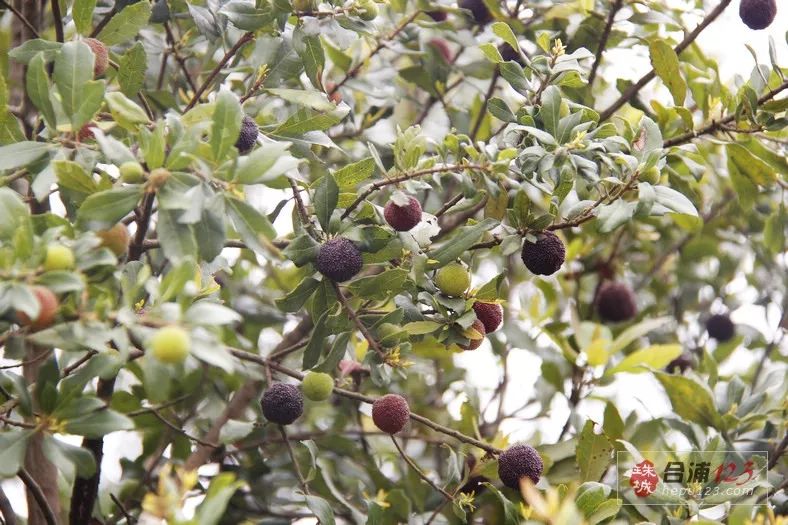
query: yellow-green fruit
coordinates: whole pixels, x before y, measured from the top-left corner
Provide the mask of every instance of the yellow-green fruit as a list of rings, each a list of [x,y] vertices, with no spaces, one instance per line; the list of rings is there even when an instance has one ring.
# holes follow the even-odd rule
[[[144,169],[137,161],[127,161],[120,165],[119,169],[121,180],[127,183],[140,183],[144,181]]]
[[[69,270],[73,268],[75,264],[75,260],[74,255],[71,249],[62,245],[50,245],[47,249],[44,265],[44,271],[65,270]]]
[[[354,7],[355,12],[362,20],[369,21],[374,20],[378,15],[378,8],[376,4],[373,0],[356,0]]]
[[[454,262],[438,270],[435,279],[436,286],[446,295],[454,297],[458,297],[463,295],[465,291],[469,288],[471,281],[469,272],[459,263]]]
[[[396,335],[402,331],[400,327],[391,323],[382,323],[376,330],[378,336],[379,342],[385,346],[395,346],[398,341]]]
[[[183,362],[189,353],[190,349],[190,335],[183,329],[176,326],[167,326],[159,329],[152,337],[149,344],[154,357],[159,361],[170,364],[175,364]]]
[[[124,254],[128,248],[130,238],[126,225],[119,223],[109,229],[97,232],[97,235],[102,241],[101,245],[111,250],[118,257]]]
[[[660,170],[656,167],[652,167],[645,170],[640,174],[639,179],[644,182],[647,182],[651,184],[655,184],[659,182],[660,178]]]
[[[559,107],[559,116],[562,118],[568,116],[570,113],[570,109],[568,103],[564,100],[562,100]]]
[[[329,398],[332,393],[334,385],[333,378],[328,374],[320,372],[308,372],[305,376],[302,382],[302,389],[304,396],[313,401],[323,401]]]
[[[170,176],[170,172],[166,169],[162,168],[158,168],[151,171],[148,179],[147,190],[150,192],[155,192],[159,190],[166,182]]]

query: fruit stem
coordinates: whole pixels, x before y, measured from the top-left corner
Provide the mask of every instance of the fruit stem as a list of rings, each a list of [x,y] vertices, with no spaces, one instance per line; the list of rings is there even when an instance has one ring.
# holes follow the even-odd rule
[[[430,479],[407,454],[406,454],[397,441],[394,435],[390,435],[391,439],[401,456],[410,467],[425,481],[436,490],[442,494],[447,500],[454,500],[453,496]]]
[[[296,475],[304,493],[308,496],[310,493],[306,479],[304,477],[287,434],[283,425],[278,425],[278,427],[288,451]]]

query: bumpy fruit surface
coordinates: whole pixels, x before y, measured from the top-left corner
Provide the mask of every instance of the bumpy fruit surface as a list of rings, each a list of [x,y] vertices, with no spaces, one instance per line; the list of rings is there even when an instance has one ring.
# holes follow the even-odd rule
[[[462,296],[469,287],[471,282],[470,273],[460,263],[454,262],[439,269],[435,277],[435,284],[443,294],[453,297],[457,297]]]
[[[305,376],[302,382],[302,390],[305,397],[313,401],[323,401],[327,399],[331,396],[333,390],[334,384],[333,378],[328,374],[320,372],[308,372]]]
[[[470,339],[466,345],[459,345],[464,350],[474,350],[480,347],[483,341],[486,334],[485,328],[483,323],[478,319],[473,322],[471,326],[472,329],[482,336],[478,338]]]
[[[390,200],[384,208],[384,217],[387,223],[393,228],[398,231],[409,231],[421,221],[422,213],[422,208],[418,200],[409,196],[408,204],[404,206],[398,206],[395,202]]]
[[[728,315],[722,314],[714,314],[706,321],[706,326],[709,336],[720,342],[725,342],[731,340],[735,334],[735,326]]]
[[[504,451],[498,458],[498,473],[500,480],[508,487],[519,491],[520,480],[524,478],[528,478],[535,484],[539,482],[543,469],[543,462],[541,457],[537,451],[532,447],[528,445],[519,444],[512,446]]]
[[[629,286],[623,283],[607,281],[600,286],[596,301],[596,308],[600,318],[605,321],[610,322],[620,322],[627,321],[633,318],[637,315],[637,307],[635,295]]]
[[[656,166],[652,166],[652,167],[645,170],[639,175],[639,180],[646,182],[650,184],[657,184],[660,179],[660,171]]]
[[[564,262],[566,254],[564,244],[558,236],[548,230],[537,235],[537,240],[533,243],[526,239],[524,241],[521,253],[521,257],[526,267],[533,273],[539,275],[551,275],[558,271]]]
[[[74,269],[75,261],[74,255],[71,249],[65,246],[57,244],[55,245],[48,246],[43,267],[45,271],[64,270]]]
[[[459,7],[470,11],[475,22],[480,25],[485,25],[492,21],[493,18],[491,13],[483,0],[459,0],[458,5]]]
[[[303,411],[303,395],[297,386],[291,384],[279,383],[275,383],[268,388],[264,393],[261,400],[262,411],[265,418],[270,422],[282,425],[288,425],[292,423],[302,415]]]
[[[374,0],[356,0],[353,10],[356,15],[361,19],[367,21],[373,21],[379,14],[378,8]]]
[[[349,239],[342,237],[336,237],[326,242],[319,248],[315,264],[318,271],[325,276],[335,282],[343,282],[349,280],[361,270],[363,263],[360,250]]]
[[[496,303],[489,303],[478,301],[473,304],[473,309],[476,314],[478,320],[482,322],[487,334],[491,333],[498,329],[501,324],[503,317],[503,309],[501,305]]]
[[[155,332],[150,341],[150,349],[154,357],[161,362],[171,364],[175,364],[183,362],[189,354],[191,344],[190,337],[187,331],[177,326],[167,326],[159,329]]]
[[[144,181],[144,169],[137,161],[128,161],[121,164],[119,168],[120,177],[123,182],[135,184]]]
[[[255,144],[258,136],[259,130],[256,122],[250,116],[244,116],[242,121],[238,139],[235,144],[240,153],[244,154],[249,152]]]
[[[739,15],[741,19],[750,29],[757,30],[761,30],[770,26],[775,19],[777,11],[777,5],[776,0],[741,0],[739,11]]]
[[[55,316],[59,305],[59,301],[53,292],[47,288],[42,286],[34,286],[31,290],[39,304],[39,313],[35,320],[31,320],[24,312],[17,312],[17,319],[21,325],[28,326],[34,330],[41,330],[50,326],[54,323]]]
[[[97,77],[104,74],[109,64],[108,49],[104,43],[96,39],[91,38],[87,38],[82,41],[90,47],[95,57],[94,64],[94,76]]]
[[[97,232],[97,235],[102,241],[101,245],[111,250],[118,257],[126,253],[129,243],[130,238],[128,230],[124,224],[119,223],[109,229]]]
[[[410,416],[410,411],[408,403],[402,396],[395,394],[387,394],[374,401],[372,409],[372,415],[373,421],[378,428],[382,431],[390,434],[394,434],[402,430],[408,421]]]

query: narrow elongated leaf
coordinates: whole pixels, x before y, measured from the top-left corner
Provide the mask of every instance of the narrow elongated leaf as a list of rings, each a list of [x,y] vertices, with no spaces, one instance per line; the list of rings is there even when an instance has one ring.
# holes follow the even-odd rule
[[[108,46],[124,43],[136,36],[142,27],[146,26],[150,17],[152,8],[150,2],[146,1],[142,1],[128,5],[118,13],[114,15],[111,19],[96,37]]]
[[[60,94],[63,110],[72,121],[72,125],[76,128],[80,125],[75,115],[84,102],[84,86],[93,79],[93,71],[94,57],[89,47],[82,41],[64,43],[60,53],[55,60],[54,75],[54,80]]]
[[[52,145],[43,142],[23,141],[0,147],[0,170],[8,170],[24,166],[33,162],[44,156],[46,153],[52,149]]]
[[[143,190],[142,186],[127,186],[104,191],[90,195],[83,203],[78,212],[78,218],[81,220],[89,220],[111,224],[115,224],[127,214],[136,206],[143,194]]]
[[[72,15],[77,31],[81,34],[86,35],[90,33],[92,29],[92,17],[96,4],[96,0],[75,0],[72,10]]]
[[[603,432],[598,434],[594,432],[594,421],[587,420],[579,436],[576,452],[576,462],[580,472],[580,481],[598,481],[609,466],[613,449],[612,443]]]
[[[135,97],[142,87],[144,82],[147,63],[147,57],[144,47],[141,42],[136,42],[121,58],[119,62],[118,79],[121,90],[127,97]]]
[[[54,109],[50,97],[51,87],[49,82],[49,78],[45,68],[46,62],[43,53],[38,53],[29,63],[26,75],[26,83],[27,93],[33,103],[39,110],[49,128],[56,129],[56,121]]]
[[[498,221],[491,219],[485,219],[479,223],[471,226],[467,226],[459,229],[456,235],[452,236],[450,240],[430,254],[430,258],[436,260],[441,266],[456,259],[469,248],[479,241],[479,240],[484,233],[497,226]]]
[[[223,160],[227,153],[233,146],[239,137],[241,122],[243,114],[237,97],[227,90],[221,90],[217,98],[212,120],[211,135],[211,146],[215,161]]]
[[[314,203],[315,213],[324,231],[329,231],[329,224],[331,216],[338,203],[339,189],[336,182],[332,174],[325,174],[316,184],[314,196]]]
[[[664,367],[683,352],[681,344],[672,344],[670,345],[654,345],[634,352],[626,357],[619,363],[605,373],[609,376],[620,372],[639,373],[646,372],[650,368],[659,369]]]
[[[663,40],[659,39],[655,39],[650,42],[649,47],[651,63],[656,73],[669,89],[674,100],[675,106],[683,106],[686,97],[687,85],[681,74],[678,56],[672,47]]]
[[[315,323],[310,339],[304,351],[302,367],[304,370],[309,369],[316,365],[320,357],[326,338],[330,333],[326,325],[327,318],[329,313],[327,310],[323,312]]]
[[[259,253],[266,251],[264,239],[271,240],[275,237],[276,232],[271,223],[266,216],[258,211],[246,202],[233,198],[227,198],[226,203],[229,214],[235,228],[248,246]]]
[[[693,422],[719,429],[723,428],[722,418],[718,412],[711,393],[706,387],[687,377],[657,372],[656,376],[662,385],[670,400],[673,409],[678,416]]]

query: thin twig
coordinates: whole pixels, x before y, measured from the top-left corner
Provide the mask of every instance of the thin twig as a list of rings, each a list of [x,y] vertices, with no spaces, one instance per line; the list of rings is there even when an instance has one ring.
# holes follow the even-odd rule
[[[487,106],[495,91],[497,82],[500,75],[500,70],[496,66],[487,91],[470,133],[469,137],[473,143],[483,121],[485,115],[487,111]]]
[[[59,0],[51,0],[51,6],[57,42],[64,43],[64,33],[62,16],[60,10],[60,4]]]
[[[154,415],[158,420],[177,433],[201,445],[212,448],[220,448],[220,445],[208,442],[189,434],[177,425],[171,422],[161,415],[157,409],[153,408],[148,408],[147,411]]]
[[[136,522],[128,512],[123,505],[119,500],[115,494],[110,493],[110,497],[114,504],[116,505],[127,521],[127,523],[131,524]]]
[[[610,118],[616,111],[638,94],[643,87],[656,77],[656,73],[653,68],[634,84],[629,87],[611,106],[601,112],[599,122],[603,122]],[[677,54],[681,54],[681,52],[691,45],[706,27],[719,17],[733,0],[722,0],[715,9],[711,11],[697,27],[682,40],[674,49]]]
[[[319,237],[310,219],[296,183],[294,180],[289,178],[288,180],[290,184],[300,219],[307,233],[315,240],[319,240]]]
[[[18,472],[18,477],[22,480],[28,491],[32,494],[38,505],[44,518],[48,525],[58,525],[57,519],[45,496],[41,487],[29,473],[22,467]]]
[[[598,68],[601,62],[603,53],[606,47],[616,15],[623,5],[623,0],[615,0],[611,8],[595,55],[595,59],[589,74],[588,81],[589,88],[592,86],[595,80]]]
[[[353,322],[368,342],[369,346],[385,361],[386,352],[381,347],[379,343],[371,334],[367,328],[359,318],[355,311],[350,305],[347,299],[337,283],[332,282],[335,292],[337,298]]]
[[[10,3],[5,0],[0,0],[0,3],[10,10],[27,28],[30,32],[35,38],[40,38],[39,33],[29,20],[18,10]]]
[[[409,458],[397,441],[394,435],[390,435],[391,439],[401,456],[410,467],[425,481],[436,490],[442,494],[446,499],[450,501],[454,499],[452,495],[434,482],[420,469],[410,457]]]
[[[248,32],[241,36],[234,46],[229,50],[228,50],[203,83],[196,91],[188,105],[186,106],[185,111],[188,111],[198,103],[202,95],[211,84],[221,70],[244,45],[254,39],[254,32]]]
[[[289,440],[288,440],[286,431],[284,425],[277,425],[281,434],[291,460],[295,473],[304,493],[308,496],[310,493],[308,484],[303,475],[292,446]]]

